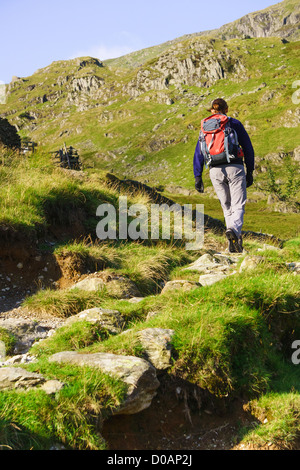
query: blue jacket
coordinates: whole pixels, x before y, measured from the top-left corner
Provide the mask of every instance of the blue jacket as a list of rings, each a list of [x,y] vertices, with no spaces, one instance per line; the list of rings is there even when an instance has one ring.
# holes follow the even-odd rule
[[[249,136],[242,123],[236,119],[230,117],[230,125],[236,132],[238,137],[239,143],[242,148],[244,152],[244,161],[248,174],[254,170],[254,150]],[[199,140],[198,140],[195,151],[194,156],[193,164],[195,177],[202,175],[204,164],[204,157],[201,152]]]

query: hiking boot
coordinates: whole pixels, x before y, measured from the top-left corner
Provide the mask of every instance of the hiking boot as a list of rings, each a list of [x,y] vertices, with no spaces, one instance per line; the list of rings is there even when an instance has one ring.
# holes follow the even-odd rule
[[[226,237],[228,240],[228,249],[230,253],[240,253],[241,251],[239,244],[239,240],[235,232],[231,229],[227,229],[225,233]]]

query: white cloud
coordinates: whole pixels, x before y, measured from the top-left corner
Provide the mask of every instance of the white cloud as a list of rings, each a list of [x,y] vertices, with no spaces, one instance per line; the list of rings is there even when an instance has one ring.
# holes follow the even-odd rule
[[[70,58],[73,59],[79,57],[83,57],[88,56],[97,58],[103,60],[111,59],[120,57],[136,50],[136,49],[126,45],[122,46],[113,46],[97,45],[99,46],[94,46],[88,49],[79,51],[73,54]]]

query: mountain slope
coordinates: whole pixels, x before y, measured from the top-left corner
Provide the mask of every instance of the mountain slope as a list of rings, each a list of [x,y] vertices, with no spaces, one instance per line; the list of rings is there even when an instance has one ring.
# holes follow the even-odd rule
[[[287,161],[285,155],[296,159],[300,140],[298,129],[300,117],[295,88],[299,67],[299,42],[282,43],[281,38],[219,39],[202,35],[192,35],[117,59],[103,62],[95,58],[87,57],[55,62],[25,78],[16,79],[9,84],[7,104],[1,106],[1,115],[18,128],[20,135],[36,141],[40,150],[47,153],[59,149],[65,142],[79,150],[86,169],[90,167],[113,171],[117,176],[134,178],[152,185],[179,185],[193,190],[194,182],[192,167],[192,160],[201,119],[207,114],[206,110],[213,98],[221,96],[228,100],[230,107],[230,114],[242,120],[253,141],[257,157],[256,182],[264,181],[269,163],[274,168],[277,178],[282,178]],[[285,17],[286,24],[292,23],[286,19],[288,11],[296,2],[286,1],[265,11],[258,16],[254,12],[255,25],[262,21],[263,14],[270,18],[274,15],[274,24],[280,25]],[[288,18],[297,19],[297,7]],[[207,190],[211,182],[205,174]],[[296,24],[294,32],[298,31]]]
[[[231,23],[225,25],[217,30],[209,31],[209,34],[218,37],[225,39],[241,38],[245,37],[277,37],[286,38],[294,41],[300,39],[300,5],[298,0],[286,0],[260,11],[251,13]]]
[[[165,43],[128,54],[119,58],[108,60],[104,62],[111,65],[126,67],[135,67],[139,66],[168,49],[179,42],[196,37],[208,36],[214,38],[219,38],[225,40],[237,38],[273,37],[286,38],[292,41],[296,41],[300,39],[300,5],[298,0],[285,0],[265,9],[245,15],[241,18],[214,30],[209,30],[190,34],[165,42]]]
[[[1,178],[0,221],[0,368],[2,375],[0,402],[0,447],[18,450],[76,449],[80,450],[129,449],[154,450],[299,449],[300,382],[298,369],[300,326],[299,308],[300,272],[299,214],[288,213],[292,196],[299,199],[300,121],[298,92],[299,42],[277,38],[227,39],[193,35],[121,60],[104,62],[91,57],[55,62],[27,78],[14,79],[9,87],[7,104],[1,108],[2,116],[18,127],[19,134],[39,143],[35,153],[26,155],[0,148]],[[205,172],[205,194],[193,193],[192,159],[200,124],[213,97],[224,96],[230,104],[230,114],[242,120],[250,134],[256,151],[255,185],[250,188],[243,236],[245,253],[227,256],[221,209]],[[188,250],[174,235],[152,240],[152,220],[148,227],[148,239],[132,239],[128,224],[138,230],[133,213],[126,214],[127,239],[98,240],[99,205],[112,205],[119,217],[115,227],[120,230],[120,195],[128,196],[128,208],[176,203],[205,204],[206,217],[204,246],[199,250]],[[72,364],[55,363],[56,353],[63,353],[93,357],[109,353],[151,362],[156,387],[146,371],[132,395],[138,395],[144,382],[153,390],[161,383],[150,407],[135,415],[115,415],[126,402],[131,381],[116,381],[115,372]],[[65,144],[78,148],[84,164],[83,173],[55,167],[50,153]],[[38,381],[48,380],[48,389],[16,390],[15,372],[28,372],[16,385],[27,386],[29,373],[39,374]],[[269,180],[270,189],[282,198],[274,201],[285,205],[285,214],[272,212],[272,201],[260,187]],[[20,340],[30,354],[5,358],[5,354],[16,354],[14,347]],[[100,290],[84,290],[81,280],[96,283]],[[158,192],[151,188],[125,177],[161,186]],[[89,323],[86,309],[99,310],[98,321],[93,313]],[[174,197],[168,197],[171,183],[176,186]],[[45,320],[50,321],[52,331],[44,330]],[[7,327],[9,322],[18,323],[13,332]],[[164,364],[156,362],[158,348]],[[6,377],[12,372],[11,390]],[[39,336],[30,336],[33,328]]]

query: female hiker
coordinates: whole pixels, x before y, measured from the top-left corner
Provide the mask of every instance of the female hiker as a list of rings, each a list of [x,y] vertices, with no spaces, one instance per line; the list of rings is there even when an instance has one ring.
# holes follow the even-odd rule
[[[254,150],[249,136],[241,122],[236,119],[227,116],[228,106],[224,99],[215,99],[212,103],[210,111],[211,115],[201,121],[201,129],[194,156],[194,165],[195,187],[198,192],[203,193],[204,189],[202,175],[204,164],[209,168],[209,175],[223,211],[226,225],[226,236],[228,240],[228,248],[231,253],[243,251],[242,240],[242,229],[247,195],[245,189],[253,184],[254,156]],[[245,174],[244,163],[247,169]]]

